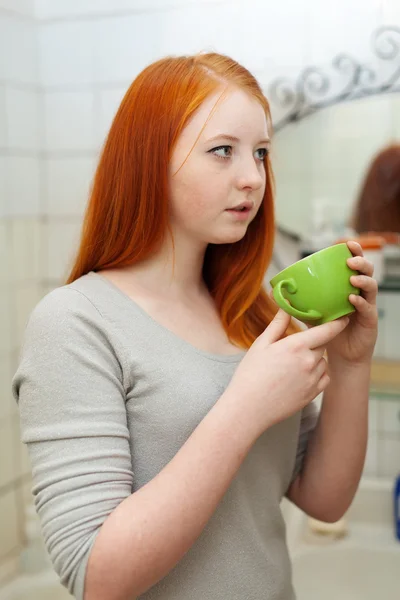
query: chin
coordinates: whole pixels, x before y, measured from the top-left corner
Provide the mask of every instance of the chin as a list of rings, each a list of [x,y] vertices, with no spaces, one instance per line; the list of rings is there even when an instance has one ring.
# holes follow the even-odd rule
[[[234,243],[238,242],[243,239],[247,232],[247,227],[243,227],[240,231],[239,228],[235,231],[221,233],[213,236],[209,236],[208,243],[215,244],[227,244]]]

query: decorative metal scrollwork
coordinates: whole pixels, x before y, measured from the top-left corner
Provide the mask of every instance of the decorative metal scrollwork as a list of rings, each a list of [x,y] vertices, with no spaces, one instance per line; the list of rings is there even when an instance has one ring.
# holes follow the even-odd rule
[[[400,28],[396,26],[382,26],[375,31],[372,36],[372,48],[375,60],[374,64],[365,64],[345,53],[338,54],[333,60],[331,69],[327,70],[312,66],[303,70],[295,81],[279,78],[273,81],[267,88],[267,95],[271,105],[272,113],[277,112],[279,116],[274,122],[274,130],[277,131],[289,123],[297,121],[322,108],[345,101],[353,100],[383,93],[400,92]]]

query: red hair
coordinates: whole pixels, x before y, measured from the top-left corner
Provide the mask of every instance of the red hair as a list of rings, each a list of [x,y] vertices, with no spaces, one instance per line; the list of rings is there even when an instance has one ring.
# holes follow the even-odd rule
[[[271,125],[269,105],[256,79],[243,67],[229,57],[214,53],[191,56],[168,57],[151,64],[141,72],[128,89],[115,116],[101,154],[83,224],[80,246],[67,282],[72,282],[88,272],[132,265],[147,258],[159,249],[169,229],[168,166],[177,139],[188,121],[205,99],[220,89],[221,85],[238,87],[260,102]],[[257,215],[250,224],[244,237],[236,243],[219,245],[209,244],[205,254],[203,276],[220,314],[222,323],[230,340],[247,349],[267,326],[277,312],[276,306],[263,288],[263,280],[272,255],[274,240],[274,185],[269,157],[265,158],[266,186],[263,201]],[[293,332],[297,329],[292,325],[289,332]]]
[[[356,204],[351,224],[358,233],[375,232],[400,232],[400,144],[393,144],[380,151],[373,159],[364,178]]]

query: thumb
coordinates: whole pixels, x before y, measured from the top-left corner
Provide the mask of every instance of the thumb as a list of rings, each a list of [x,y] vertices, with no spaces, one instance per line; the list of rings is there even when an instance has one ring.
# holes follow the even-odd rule
[[[281,339],[285,333],[291,321],[291,316],[281,309],[279,309],[274,318],[267,327],[263,333],[263,337],[265,337],[269,343],[273,343]]]

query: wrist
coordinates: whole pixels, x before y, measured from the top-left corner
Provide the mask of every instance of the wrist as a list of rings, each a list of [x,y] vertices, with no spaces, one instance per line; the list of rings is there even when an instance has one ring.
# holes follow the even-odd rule
[[[354,374],[359,373],[364,373],[370,371],[372,361],[372,357],[370,358],[363,359],[359,361],[354,361],[348,360],[334,354],[330,354],[328,350],[328,363],[329,369],[332,374],[337,372],[343,375],[350,373]]]
[[[218,400],[211,411],[222,418],[230,432],[234,431],[238,445],[249,450],[264,430],[260,426],[260,419],[253,418],[252,411],[246,409],[243,401],[234,390],[228,388]]]

